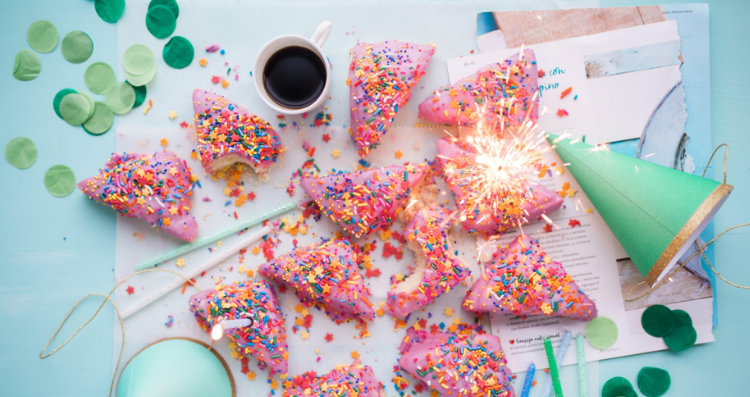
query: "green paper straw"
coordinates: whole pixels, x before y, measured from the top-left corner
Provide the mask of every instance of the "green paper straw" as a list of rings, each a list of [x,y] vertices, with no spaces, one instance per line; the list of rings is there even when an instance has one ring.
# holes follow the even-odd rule
[[[172,250],[140,263],[136,266],[135,271],[138,271],[154,267],[161,263],[194,250],[235,234],[241,230],[252,227],[261,223],[266,220],[294,209],[297,205],[296,201],[291,201],[269,211],[251,218],[237,225],[235,225],[226,230],[202,238],[190,243],[182,245]]]
[[[586,364],[585,349],[584,338],[582,334],[578,334],[576,339],[577,355],[578,372],[579,384],[579,397],[588,397]]]
[[[563,394],[560,382],[558,369],[552,345],[549,337],[545,337],[544,342],[545,350],[549,365],[549,370],[551,375],[553,388],[555,393],[555,397],[564,397]]]

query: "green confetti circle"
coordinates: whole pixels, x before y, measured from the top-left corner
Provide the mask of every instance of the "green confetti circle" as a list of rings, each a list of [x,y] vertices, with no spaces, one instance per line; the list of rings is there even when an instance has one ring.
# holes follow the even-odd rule
[[[178,36],[174,36],[164,46],[162,55],[166,64],[171,67],[177,69],[181,69],[187,67],[192,61],[194,57],[194,49],[192,43],[184,37]]]
[[[152,51],[146,46],[142,44],[136,44],[129,46],[124,53],[122,59],[123,67],[126,72],[133,75],[142,75],[150,71],[151,68],[155,66],[155,60]]]
[[[53,109],[58,117],[62,118],[59,107],[60,107],[60,102],[66,95],[74,93],[77,93],[77,91],[69,88],[64,88],[57,93],[53,99]]]
[[[614,345],[618,338],[618,328],[614,321],[605,317],[597,317],[588,323],[586,327],[586,337],[590,345],[597,349],[604,350]]]
[[[164,39],[172,35],[176,27],[176,17],[169,7],[162,5],[157,5],[153,7],[150,7],[146,16],[146,27],[151,34],[158,39]]]
[[[76,93],[75,94],[71,93],[62,98],[60,105],[60,114],[64,121],[73,126],[80,126],[88,119],[90,112],[90,105],[86,97],[80,94]]]
[[[17,137],[8,142],[5,149],[5,156],[7,161],[14,167],[22,170],[31,167],[36,161],[38,152],[36,146],[30,139],[23,137]]]
[[[668,348],[673,351],[678,352],[686,350],[694,345],[697,340],[697,333],[693,326],[691,317],[688,313],[682,310],[672,310],[675,317],[675,326],[671,333],[663,337],[663,339]]]
[[[83,124],[83,129],[90,134],[95,135],[101,135],[107,132],[113,125],[115,117],[113,112],[109,109],[105,103],[100,102],[96,102],[93,116]]]
[[[135,102],[136,95],[132,86],[125,82],[116,82],[105,94],[105,104],[113,113],[121,115],[126,113],[132,109]]]
[[[147,72],[141,75],[133,75],[127,72],[125,74],[127,80],[133,87],[137,87],[144,86],[153,80],[155,76],[156,72],[156,65],[153,65],[151,69]]]
[[[95,10],[98,15],[102,20],[106,22],[111,23],[117,22],[124,12],[125,8],[125,0],[95,0]]]
[[[147,94],[147,89],[145,85],[139,86],[133,86],[129,81],[125,81],[133,87],[136,95],[136,99],[134,103],[133,108],[137,108],[143,104],[146,98]]]
[[[671,385],[671,379],[668,371],[660,368],[650,367],[644,367],[639,372],[637,378],[637,385],[641,392],[648,397],[659,397],[665,394],[669,389]]]
[[[149,10],[156,6],[163,5],[161,6],[166,6],[172,11],[175,16],[175,17],[179,17],[179,7],[176,1],[174,0],[151,0],[149,4]]]
[[[116,81],[115,71],[107,63],[101,62],[97,62],[90,65],[87,69],[84,76],[84,81],[88,89],[95,94],[104,94]]]
[[[86,120],[90,119],[93,115],[95,110],[95,104],[94,100],[89,93],[83,91],[79,91],[78,94],[82,95],[87,101],[89,105],[89,113],[86,119]]]
[[[51,53],[57,46],[59,38],[59,34],[54,24],[45,20],[40,20],[31,24],[27,32],[27,40],[31,48],[41,53]]]
[[[89,36],[85,32],[79,31],[73,31],[66,34],[61,43],[61,49],[63,57],[68,61],[74,64],[78,64],[84,62],[89,59],[93,52],[93,42]]]
[[[39,57],[32,51],[28,49],[21,49],[16,55],[13,72],[13,77],[20,81],[29,81],[35,79],[39,74],[41,70],[41,63]]]
[[[603,387],[602,392],[602,397],[638,397],[630,382],[626,379],[622,377],[613,377],[606,382]]]
[[[671,309],[663,305],[652,305],[643,312],[641,320],[642,326],[645,332],[654,337],[663,337],[673,331],[675,323],[675,317]]]
[[[64,165],[56,165],[49,168],[45,174],[44,181],[45,186],[49,193],[56,197],[64,197],[69,195],[74,190],[76,182],[74,173],[70,168]]]

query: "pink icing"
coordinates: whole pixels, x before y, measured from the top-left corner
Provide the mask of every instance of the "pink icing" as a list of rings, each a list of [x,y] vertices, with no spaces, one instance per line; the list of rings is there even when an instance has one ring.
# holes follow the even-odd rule
[[[368,365],[355,364],[335,369],[319,377],[314,371],[307,372],[283,382],[283,397],[300,397],[304,396],[319,397],[385,397],[384,385],[376,379],[373,370]]]
[[[190,199],[195,183],[192,177],[191,171],[186,162],[173,153],[166,150],[152,154],[141,154],[133,153],[113,154],[99,174],[79,182],[77,186],[84,194],[93,200],[104,204],[114,209],[123,216],[139,218],[175,237],[187,241],[192,241],[197,237],[198,224],[190,213],[191,205]]]
[[[352,320],[373,321],[375,317],[370,291],[365,285],[363,276],[359,273],[357,256],[350,243],[345,240],[331,240],[322,244],[315,244],[298,248],[293,251],[259,267],[258,271],[263,275],[277,282],[294,287],[297,295],[304,305],[321,307],[330,318],[338,324]]]
[[[468,292],[463,302],[463,308],[476,313],[511,313],[517,316],[543,315],[548,316],[559,316],[581,321],[589,321],[597,316],[597,309],[595,304],[580,288],[559,262],[551,260],[542,249],[538,241],[527,235],[520,236],[508,246],[499,246],[491,260],[486,264],[484,273],[474,284]]]
[[[379,146],[382,136],[386,134],[396,115],[408,102],[416,85],[424,73],[435,50],[433,46],[416,44],[392,40],[375,44],[371,43],[358,43],[352,50],[352,57],[347,84],[350,88],[349,98],[351,118],[351,126],[350,130],[360,156],[364,157],[372,150]]]

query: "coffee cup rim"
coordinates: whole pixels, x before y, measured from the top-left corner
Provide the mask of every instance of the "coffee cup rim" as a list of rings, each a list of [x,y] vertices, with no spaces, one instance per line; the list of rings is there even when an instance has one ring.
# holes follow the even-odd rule
[[[266,43],[258,52],[256,56],[253,78],[256,91],[264,103],[276,111],[283,114],[293,115],[305,113],[318,107],[324,102],[328,95],[331,81],[330,66],[326,56],[321,47],[307,37],[292,34],[275,37]],[[281,41],[293,39],[298,40],[305,43],[307,48],[309,48],[316,52],[321,58],[325,67],[326,77],[325,84],[320,96],[311,104],[303,108],[295,109],[290,109],[279,105],[271,99],[263,83],[263,71],[268,61],[273,54],[269,54],[261,59],[261,55],[268,51],[268,48]],[[294,42],[281,47],[273,53],[283,48],[294,46]]]

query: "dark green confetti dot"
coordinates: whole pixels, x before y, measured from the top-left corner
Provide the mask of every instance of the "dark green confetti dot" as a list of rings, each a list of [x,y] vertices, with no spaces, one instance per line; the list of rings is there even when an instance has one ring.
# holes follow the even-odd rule
[[[644,367],[639,372],[637,378],[637,384],[641,392],[648,397],[659,397],[665,394],[671,386],[671,379],[669,373],[664,369],[652,367]]]
[[[137,108],[138,107],[144,103],[147,95],[147,89],[145,85],[141,86],[134,86],[129,82],[126,80],[127,83],[131,85],[134,89],[136,96],[135,102],[134,103],[133,108]]]
[[[190,41],[183,37],[179,36],[174,36],[165,44],[163,51],[163,58],[166,64],[171,67],[177,69],[181,69],[187,67],[192,61],[194,57],[194,48]]]
[[[151,34],[158,39],[163,39],[169,37],[174,31],[176,27],[176,15],[166,6],[158,5],[152,8],[150,7],[146,17],[146,27]]]
[[[638,397],[630,382],[626,379],[622,377],[613,377],[604,384],[602,391],[602,397]]]
[[[109,23],[113,23],[118,21],[124,12],[125,8],[125,0],[95,0],[95,8],[96,12],[102,20]]]
[[[653,337],[663,337],[671,333],[675,325],[675,316],[668,307],[661,305],[654,305],[647,308],[642,315],[641,321],[644,331]]]
[[[663,339],[669,349],[673,351],[678,352],[686,350],[694,345],[697,339],[697,333],[692,324],[692,320],[689,314],[682,310],[672,310],[675,317],[675,326],[671,333],[663,337]]]
[[[64,97],[69,94],[73,93],[77,93],[77,91],[69,88],[64,88],[57,93],[53,99],[53,108],[55,112],[58,117],[62,118],[61,114],[60,113],[60,103],[63,98]]]
[[[175,0],[152,0],[149,4],[149,10],[150,10],[154,7],[159,5],[166,6],[172,11],[175,16],[175,17],[179,17],[179,6]]]

